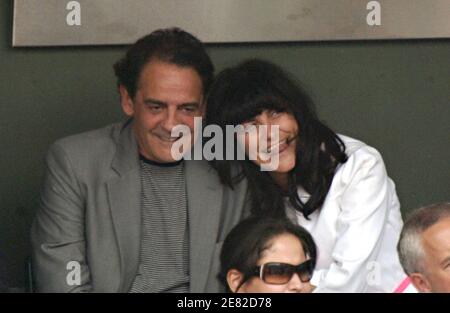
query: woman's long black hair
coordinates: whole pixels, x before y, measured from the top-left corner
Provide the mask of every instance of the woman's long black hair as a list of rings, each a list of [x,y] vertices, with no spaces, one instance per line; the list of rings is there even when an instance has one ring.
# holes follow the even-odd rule
[[[261,171],[259,167],[249,160],[234,161],[218,160],[211,161],[213,166],[217,171],[222,182],[231,187],[245,176],[249,184],[252,214],[271,216],[285,216],[285,208],[283,197],[288,196],[290,202],[293,207],[307,218],[310,214],[321,207],[329,190],[337,165],[346,162],[345,146],[342,140],[329,128],[320,121],[315,113],[312,101],[299,85],[277,66],[267,61],[255,59],[246,61],[235,67],[224,70],[218,76],[212,86],[207,98],[206,125],[215,124],[220,126],[225,133],[226,125],[238,125],[253,118],[266,110],[291,113],[294,117],[299,127],[298,135],[295,167],[290,173],[287,193],[281,189],[267,172]],[[306,202],[301,201],[297,191],[299,186],[303,187],[311,196]],[[232,174],[233,163],[238,163],[239,170],[237,175]]]

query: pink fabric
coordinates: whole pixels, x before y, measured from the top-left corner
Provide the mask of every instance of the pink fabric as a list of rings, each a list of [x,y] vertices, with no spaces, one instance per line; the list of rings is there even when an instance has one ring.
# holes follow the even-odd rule
[[[403,293],[407,287],[411,284],[411,281],[409,277],[406,277],[394,291],[394,293]]]

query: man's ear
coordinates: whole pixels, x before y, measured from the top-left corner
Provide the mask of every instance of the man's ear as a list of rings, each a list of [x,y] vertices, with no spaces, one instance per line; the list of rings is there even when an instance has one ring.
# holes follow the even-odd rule
[[[119,91],[121,98],[121,104],[123,112],[128,116],[131,117],[134,115],[134,106],[133,101],[129,94],[127,89],[123,85],[119,85]]]
[[[236,293],[238,288],[241,284],[243,278],[243,274],[239,271],[235,269],[231,269],[227,272],[227,276],[226,277],[229,289],[234,293]]]
[[[413,273],[409,275],[412,283],[415,287],[420,293],[428,293],[432,292],[432,289],[430,284],[427,278],[421,273]]]

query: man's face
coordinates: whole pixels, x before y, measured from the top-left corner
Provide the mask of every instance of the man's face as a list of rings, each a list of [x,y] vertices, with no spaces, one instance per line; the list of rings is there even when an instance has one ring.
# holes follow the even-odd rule
[[[432,226],[422,233],[422,243],[425,254],[424,265],[424,274],[429,286],[427,289],[422,291],[437,292],[443,292],[450,293],[450,217],[448,217],[439,221],[439,222]]]
[[[134,118],[133,123],[133,128],[137,141],[140,153],[148,159],[162,163],[174,162],[174,159],[171,154],[171,148],[175,141],[180,140],[181,137],[171,138],[171,130],[178,125],[186,125],[194,135],[194,117],[202,117],[203,109],[203,88],[201,78],[192,67],[183,67],[157,60],[152,60],[146,64],[141,72],[135,97],[132,99],[124,87],[120,86],[122,107],[126,115]]]

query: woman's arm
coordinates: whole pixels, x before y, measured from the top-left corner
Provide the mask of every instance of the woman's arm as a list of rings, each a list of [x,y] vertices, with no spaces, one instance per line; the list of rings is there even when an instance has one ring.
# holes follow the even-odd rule
[[[366,146],[354,152],[336,174],[333,182],[342,193],[336,199],[341,210],[335,225],[337,234],[331,255],[333,262],[329,268],[317,271],[313,277],[312,284],[317,286],[314,292],[365,292],[370,285],[378,285],[381,290],[380,265],[376,261],[379,253],[382,248],[381,244],[395,190],[389,180],[381,155],[373,148]],[[327,197],[334,197],[330,193]]]

